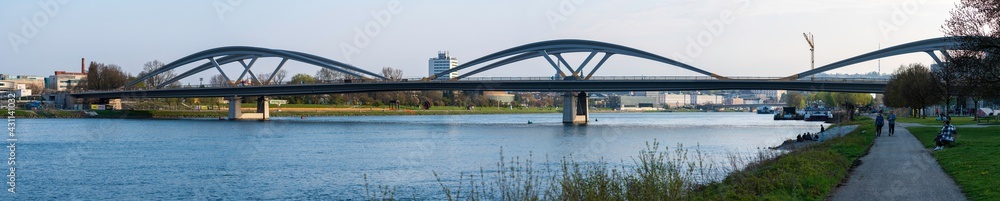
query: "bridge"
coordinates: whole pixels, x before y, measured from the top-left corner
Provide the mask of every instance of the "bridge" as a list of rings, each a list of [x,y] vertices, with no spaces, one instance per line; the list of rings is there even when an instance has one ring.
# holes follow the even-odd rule
[[[586,91],[668,91],[746,89],[878,93],[883,92],[887,80],[845,79],[822,78],[813,80],[798,79],[804,77],[858,63],[885,57],[911,53],[927,53],[939,64],[944,63],[933,51],[939,51],[950,61],[947,50],[963,47],[959,38],[945,37],[924,40],[903,44],[864,54],[786,77],[765,78],[757,77],[726,77],[652,53],[620,45],[596,41],[582,40],[555,40],[532,43],[503,50],[475,59],[451,69],[419,80],[391,80],[381,75],[348,64],[306,53],[285,50],[240,46],[215,48],[195,53],[172,62],[129,83],[123,88],[130,87],[169,70],[177,69],[202,60],[207,61],[149,90],[122,90],[73,93],[74,98],[116,98],[131,97],[154,98],[187,97],[225,97],[230,100],[229,119],[269,119],[267,96],[396,91],[447,90],[564,92],[564,123],[586,124],[589,118]],[[297,85],[293,84],[271,85],[275,73],[265,79],[257,78],[252,70],[258,58],[281,58],[273,72],[278,72],[288,60],[292,60],[343,73],[356,78],[344,83]],[[648,77],[644,76],[604,77],[593,75],[614,55],[623,55],[655,61],[669,66],[682,68],[703,75],[694,77]],[[228,86],[204,88],[187,88],[165,89],[163,87],[198,73],[214,69],[229,81],[231,77],[222,70],[222,65],[239,61],[243,70],[236,80],[242,80],[247,77],[257,86]],[[556,76],[548,78],[476,78],[470,76],[518,62],[539,57],[544,58],[554,71]],[[239,102],[241,97],[259,96],[257,113],[242,114]],[[587,58],[578,65],[572,65],[561,55],[568,53],[588,53]],[[447,80],[440,78],[455,72],[467,69],[471,71]],[[586,73],[584,69],[600,54],[600,59]]]

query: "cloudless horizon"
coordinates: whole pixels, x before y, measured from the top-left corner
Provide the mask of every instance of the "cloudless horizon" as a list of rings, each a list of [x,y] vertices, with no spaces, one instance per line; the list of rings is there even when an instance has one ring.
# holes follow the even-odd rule
[[[444,0],[419,1],[405,0],[348,1],[253,1],[219,0],[140,1],[100,0],[91,1],[39,0],[39,1],[0,1],[0,33],[6,36],[0,48],[0,74],[49,76],[54,71],[79,71],[80,59],[121,66],[126,72],[137,75],[147,61],[157,60],[167,63],[202,50],[226,46],[253,46],[304,52],[351,64],[375,72],[386,66],[403,70],[404,77],[427,77],[427,59],[436,56],[438,51],[449,51],[461,64],[497,51],[533,42],[558,39],[580,39],[601,41],[632,47],[680,61],[723,76],[751,76],[782,77],[809,70],[809,48],[802,34],[809,31],[816,36],[816,67],[889,46],[943,36],[941,27],[958,0],[932,1],[904,0],[848,0],[835,2],[815,0],[718,0],[708,1],[686,0],[651,1],[554,0],[468,1]],[[615,55],[596,75],[664,75],[691,76],[699,74],[676,67],[632,57]],[[876,60],[835,70],[828,73],[891,73],[901,65],[913,63],[933,64],[932,59],[922,52],[881,59],[881,70]],[[506,77],[526,77],[551,76],[554,72],[545,60],[532,59],[482,73],[475,76]],[[320,68],[298,62],[290,62],[284,68],[292,75],[299,73],[313,74]],[[252,68],[258,73],[270,73],[281,59],[265,58]],[[197,83],[199,78],[208,79],[218,71],[206,71],[183,80],[184,84]],[[586,56],[586,52],[566,56],[571,64],[579,64]],[[224,66],[228,75],[242,70],[238,63]],[[178,74],[204,62],[200,61],[175,70]],[[359,32],[370,40],[359,44]]]

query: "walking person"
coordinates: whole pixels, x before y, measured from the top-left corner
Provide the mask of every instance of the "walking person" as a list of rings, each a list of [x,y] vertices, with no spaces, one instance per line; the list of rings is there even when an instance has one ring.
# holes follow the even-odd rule
[[[890,110],[888,115],[887,115],[886,119],[888,122],[888,128],[889,136],[894,136],[894,131],[896,116],[894,113],[894,111]]]
[[[876,137],[880,137],[882,132],[882,129],[884,125],[884,121],[885,121],[881,110],[880,110],[877,115],[875,119],[876,133]]]
[[[936,144],[935,151],[943,149],[945,144],[955,142],[955,138],[957,135],[957,130],[954,126],[950,124],[950,117],[945,117],[944,125],[941,130],[938,136],[934,140]]]

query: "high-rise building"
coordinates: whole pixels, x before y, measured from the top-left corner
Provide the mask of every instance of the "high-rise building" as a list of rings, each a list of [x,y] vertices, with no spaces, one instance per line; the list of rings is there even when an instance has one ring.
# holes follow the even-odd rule
[[[450,57],[449,52],[445,51],[438,51],[438,57],[430,58],[428,64],[428,76],[432,76],[458,66],[458,60],[454,57]],[[458,76],[458,72],[454,72],[435,78],[438,79],[447,80]]]

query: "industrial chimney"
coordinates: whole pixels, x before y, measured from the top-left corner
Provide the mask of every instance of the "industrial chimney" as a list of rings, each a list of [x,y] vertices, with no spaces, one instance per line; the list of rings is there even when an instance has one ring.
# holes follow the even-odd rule
[[[85,58],[81,58],[81,73],[86,74],[85,67]]]

